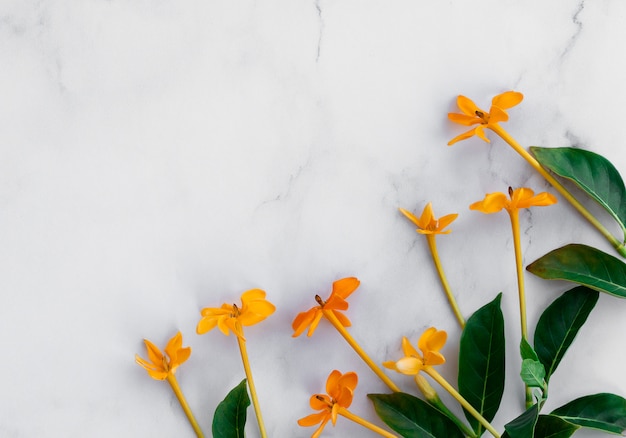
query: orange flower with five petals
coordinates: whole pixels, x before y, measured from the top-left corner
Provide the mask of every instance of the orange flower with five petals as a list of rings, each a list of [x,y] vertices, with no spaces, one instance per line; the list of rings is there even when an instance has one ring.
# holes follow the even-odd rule
[[[305,427],[321,424],[310,438],[316,438],[320,436],[325,426],[329,420],[335,425],[340,409],[346,409],[351,405],[353,398],[353,393],[358,383],[358,377],[356,373],[350,372],[343,374],[337,370],[333,370],[328,377],[326,384],[326,390],[327,394],[314,394],[310,399],[310,405],[314,410],[321,411],[302,418],[297,421],[299,425]]]
[[[457,104],[462,113],[449,113],[448,118],[453,122],[467,126],[479,125],[472,129],[456,137],[447,143],[450,145],[476,135],[488,143],[491,141],[485,136],[484,128],[490,128],[500,122],[504,122],[508,121],[508,115],[505,110],[513,107],[520,103],[523,99],[522,93],[511,91],[507,91],[492,98],[492,104],[489,112],[479,109],[473,101],[466,97],[461,95],[457,97]]]
[[[437,219],[433,216],[432,204],[429,202],[425,207],[420,217],[418,218],[410,212],[401,208],[399,210],[418,227],[416,231],[421,234],[431,235],[434,234],[449,234],[451,230],[443,230],[458,217],[458,214],[450,214]]]
[[[204,308],[201,312],[202,318],[199,322],[196,330],[198,334],[203,334],[211,330],[217,326],[222,333],[228,336],[232,330],[239,338],[244,339],[242,326],[250,326],[260,322],[272,314],[275,310],[275,306],[265,299],[266,294],[263,290],[257,289],[252,289],[243,293],[241,297],[241,307],[225,303],[219,308]]]
[[[348,309],[349,305],[346,298],[354,292],[361,283],[356,277],[349,277],[338,280],[333,283],[331,295],[327,301],[323,301],[318,294],[315,298],[319,305],[297,315],[292,324],[294,332],[293,337],[297,337],[301,335],[308,326],[309,328],[307,334],[310,338],[314,332],[323,316],[323,310],[328,310],[334,314],[341,324],[345,327],[351,326],[350,320],[340,311],[344,311]]]
[[[447,339],[447,333],[444,331],[440,331],[432,326],[423,333],[418,342],[418,348],[422,351],[422,355],[414,348],[405,336],[402,340],[402,348],[405,356],[396,362],[392,361],[388,361],[383,363],[385,367],[407,375],[417,375],[424,367],[438,365],[445,363],[445,358],[439,351],[444,346]]]
[[[179,331],[175,336],[170,339],[165,349],[165,356],[153,343],[146,339],[144,340],[147,350],[149,361],[142,358],[137,355],[135,356],[136,362],[144,368],[153,379],[160,380],[164,380],[169,376],[175,374],[177,367],[186,361],[190,357],[191,351],[190,347],[182,348],[182,335]]]
[[[509,199],[504,193],[498,192],[487,194],[483,200],[470,205],[470,210],[477,210],[487,214],[495,213],[505,209],[508,213],[513,213],[522,208],[528,208],[534,206],[547,206],[557,203],[556,197],[550,193],[544,192],[535,195],[533,190],[529,188],[519,188],[514,190],[509,187]]]

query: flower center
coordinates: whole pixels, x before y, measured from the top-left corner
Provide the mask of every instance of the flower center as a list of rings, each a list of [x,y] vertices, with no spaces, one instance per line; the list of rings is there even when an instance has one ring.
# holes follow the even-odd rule
[[[241,312],[237,305],[235,304],[233,304],[233,310],[230,316],[232,317],[230,318],[235,318],[239,317],[239,316]]]
[[[326,303],[319,295],[315,295],[315,299],[318,304],[323,308]]]
[[[490,116],[489,113],[485,113],[479,110],[476,110],[475,113],[483,122],[483,124],[488,124]]]

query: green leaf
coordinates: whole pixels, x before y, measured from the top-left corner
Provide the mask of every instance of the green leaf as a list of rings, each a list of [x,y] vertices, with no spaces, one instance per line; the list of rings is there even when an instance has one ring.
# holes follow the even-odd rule
[[[615,434],[620,434],[626,430],[626,400],[619,396],[607,393],[600,393],[579,398],[570,402],[563,406],[553,411],[550,415],[556,415],[571,423],[584,427],[596,429]]]
[[[539,409],[539,404],[535,404],[529,408],[523,413],[515,419],[504,426],[506,431],[506,435],[512,438],[528,438],[533,436],[535,425],[538,419]]]
[[[541,165],[558,175],[572,181],[609,212],[615,219],[621,227],[626,237],[626,191],[623,180],[614,166],[605,158],[595,153],[582,149],[567,147],[553,148],[531,147],[530,149]]]
[[[584,286],[579,286],[566,292],[549,305],[541,316],[536,327],[534,339],[535,349],[540,361],[544,365],[546,374],[545,378],[548,382],[561,360],[598,300],[599,293]]]
[[[373,403],[377,414],[389,427],[405,438],[461,438],[465,436],[454,423],[441,412],[422,400],[409,394],[399,392],[390,394],[367,394]]]
[[[615,296],[626,298],[626,264],[620,260],[595,248],[580,244],[570,244],[552,251],[527,266],[528,271],[544,279],[555,279],[572,281]]]
[[[545,368],[541,362],[537,360],[529,359],[524,359],[522,363],[522,369],[520,374],[523,382],[530,387],[539,388],[543,388],[544,384],[545,372]]]
[[[494,300],[476,311],[467,321],[460,340],[459,367],[458,385],[460,394],[489,422],[493,419],[499,407],[504,389],[505,369],[505,354],[504,321],[500,305],[502,294],[500,293]],[[479,437],[484,431],[483,426],[469,413],[465,412],[466,417]]]
[[[580,427],[580,426],[570,423],[556,416],[550,415],[539,415],[534,431],[533,438],[567,438],[573,435]]]
[[[230,391],[222,402],[217,406],[213,420],[212,431],[214,438],[243,438],[246,419],[246,409],[250,404],[250,400],[248,396],[246,378],[242,382]]]
[[[539,359],[535,351],[525,338],[521,338],[520,349],[520,354],[523,360],[528,359],[535,360],[533,361],[538,361]]]

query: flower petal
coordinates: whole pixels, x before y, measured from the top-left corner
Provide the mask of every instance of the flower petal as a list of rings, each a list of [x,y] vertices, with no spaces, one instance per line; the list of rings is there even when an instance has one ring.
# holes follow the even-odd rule
[[[332,287],[331,298],[335,295],[340,297],[344,299],[351,295],[358,287],[360,285],[360,281],[354,277],[349,277],[338,280],[334,282]]]
[[[340,312],[335,310],[330,310],[344,327],[349,327],[351,326],[351,322],[344,314]]]
[[[508,91],[494,97],[492,100],[492,105],[500,108],[505,110],[515,106],[519,104],[523,99],[523,94],[519,92],[512,91]]]
[[[480,111],[484,113],[484,111],[480,110],[472,100],[460,94],[457,98],[457,105],[461,111],[465,114],[469,116],[476,116],[476,111]]]
[[[438,351],[444,346],[447,339],[447,333],[442,330],[440,331],[433,327],[431,327],[423,333],[418,342],[418,348],[425,354],[430,351]]]
[[[323,315],[323,314],[320,308],[319,311],[320,312],[316,312],[314,318],[309,327],[307,334],[308,337],[311,337],[316,329]]]
[[[162,363],[163,359],[163,355],[158,347],[156,347],[153,343],[146,339],[144,339],[144,342],[146,346],[149,360],[154,364],[159,365]]]
[[[197,325],[196,330],[197,334],[202,334],[206,333],[214,328],[217,324],[218,318],[216,317],[210,316],[212,317],[205,317],[200,320]]]
[[[484,128],[483,125],[478,125],[474,130],[475,134],[483,140],[488,143],[490,143],[490,141],[486,136],[484,132]]]
[[[422,361],[414,357],[404,357],[396,362],[396,367],[397,371],[403,374],[410,375],[414,375],[418,374],[423,367]]]
[[[252,289],[243,293],[241,297],[241,301],[243,306],[245,306],[248,302],[256,300],[262,300],[266,297],[266,292],[260,289]]]
[[[320,412],[312,414],[302,418],[297,421],[300,426],[307,427],[315,425],[323,421],[326,417],[330,417],[328,412]]]
[[[326,386],[326,393],[332,397],[333,397],[333,392],[337,391],[336,390],[337,384],[339,380],[342,375],[340,371],[336,370],[332,370],[327,379]]]
[[[453,113],[448,113],[449,120],[455,123],[467,126],[471,126],[473,125],[482,123],[482,120],[478,117],[475,114],[471,116],[463,114]]]
[[[448,142],[447,145],[450,146],[460,141],[470,138],[476,134],[475,130],[477,129],[475,128],[472,129],[464,133],[457,136]]]
[[[410,342],[407,337],[403,337],[402,340],[402,348],[405,355],[406,356],[421,357],[421,356],[418,352],[413,346]]]
[[[471,204],[469,208],[472,210],[477,210],[483,213],[488,214],[495,213],[500,211],[508,205],[508,200],[505,194],[500,192],[494,192],[496,193],[487,194],[483,200]]]
[[[321,311],[318,307],[314,307],[304,312],[299,313],[294,320],[292,324],[292,328],[294,331],[293,337],[297,337],[301,335],[304,331],[313,321],[315,317],[317,312],[321,313]]]
[[[182,335],[179,330],[179,332],[171,338],[165,348],[165,352],[170,359],[175,359],[177,355],[177,351],[182,348]]]
[[[445,362],[445,357],[440,353],[436,351],[429,351],[425,353],[424,357],[424,361],[425,365],[431,366],[444,364]]]
[[[417,217],[412,213],[402,208],[399,208],[399,211],[412,222],[417,226],[419,227],[419,221]]]
[[[458,216],[458,214],[449,214],[440,218],[437,222],[437,229],[438,229],[440,233],[444,234],[445,233],[446,234],[450,232],[450,230],[444,232],[443,229],[444,229],[455,220]]]
[[[332,403],[330,398],[328,395],[320,394],[314,394],[310,399],[310,405],[312,409],[317,410],[326,410],[331,403]]]

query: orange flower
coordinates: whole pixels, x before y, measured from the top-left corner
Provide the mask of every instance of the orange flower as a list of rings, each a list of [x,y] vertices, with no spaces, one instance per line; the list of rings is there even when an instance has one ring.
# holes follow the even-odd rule
[[[177,367],[188,359],[191,353],[191,347],[182,348],[182,336],[180,332],[170,339],[165,349],[166,357],[161,352],[155,345],[146,339],[144,340],[147,350],[149,362],[136,355],[136,362],[144,368],[153,379],[160,380],[164,380],[170,375],[175,374]]]
[[[299,426],[308,427],[321,423],[317,430],[313,433],[312,438],[316,438],[320,436],[325,426],[330,419],[335,426],[338,413],[341,408],[347,409],[351,404],[353,399],[353,392],[358,383],[358,377],[356,373],[350,372],[343,374],[337,370],[333,370],[328,377],[326,384],[326,390],[327,394],[314,394],[310,399],[310,407],[320,412],[309,415],[298,420]]]
[[[451,232],[451,230],[443,230],[458,217],[458,214],[451,214],[444,216],[439,219],[434,219],[432,208],[432,204],[429,202],[425,207],[419,219],[410,212],[401,208],[399,210],[418,227],[416,231],[421,234],[447,234]]]
[[[388,361],[383,363],[385,367],[407,375],[417,375],[424,367],[438,365],[445,363],[445,357],[438,351],[444,346],[447,339],[447,333],[444,331],[439,331],[432,326],[423,333],[418,342],[418,347],[422,352],[421,356],[405,336],[402,340],[402,348],[405,355],[406,356],[396,362],[392,361]]]
[[[489,112],[484,111],[477,107],[473,101],[466,97],[461,95],[457,99],[457,104],[462,113],[449,113],[448,118],[452,121],[467,126],[479,125],[474,128],[452,139],[447,145],[451,145],[457,142],[471,137],[477,135],[486,142],[490,142],[483,130],[492,126],[500,122],[506,122],[508,119],[508,115],[505,110],[515,106],[521,102],[523,98],[522,93],[511,91],[507,91],[492,98],[492,105]]]
[[[509,187],[509,193],[510,201],[504,193],[498,192],[487,194],[483,200],[470,205],[470,210],[477,210],[487,214],[495,213],[505,209],[510,213],[513,213],[519,209],[524,208],[528,208],[534,206],[547,206],[556,203],[557,199],[551,194],[544,192],[534,196],[534,191],[528,188],[519,188],[514,190]]]
[[[340,312],[348,309],[349,305],[345,299],[354,292],[361,282],[356,277],[349,277],[338,280],[333,283],[331,295],[327,301],[323,301],[317,294],[315,298],[319,305],[297,315],[292,324],[294,332],[293,337],[297,337],[301,335],[306,328],[309,327],[307,336],[312,336],[320,321],[323,315],[322,309],[330,310],[344,327],[351,327],[351,322],[344,314]]]
[[[241,308],[235,304],[224,304],[219,308],[204,308],[201,312],[202,318],[199,322],[196,329],[198,334],[203,334],[211,330],[217,326],[221,332],[228,336],[232,330],[239,337],[243,340],[243,331],[242,326],[248,326],[256,324],[271,315],[275,310],[275,306],[265,299],[266,294],[263,290],[257,289],[252,289],[243,293],[241,297]]]

